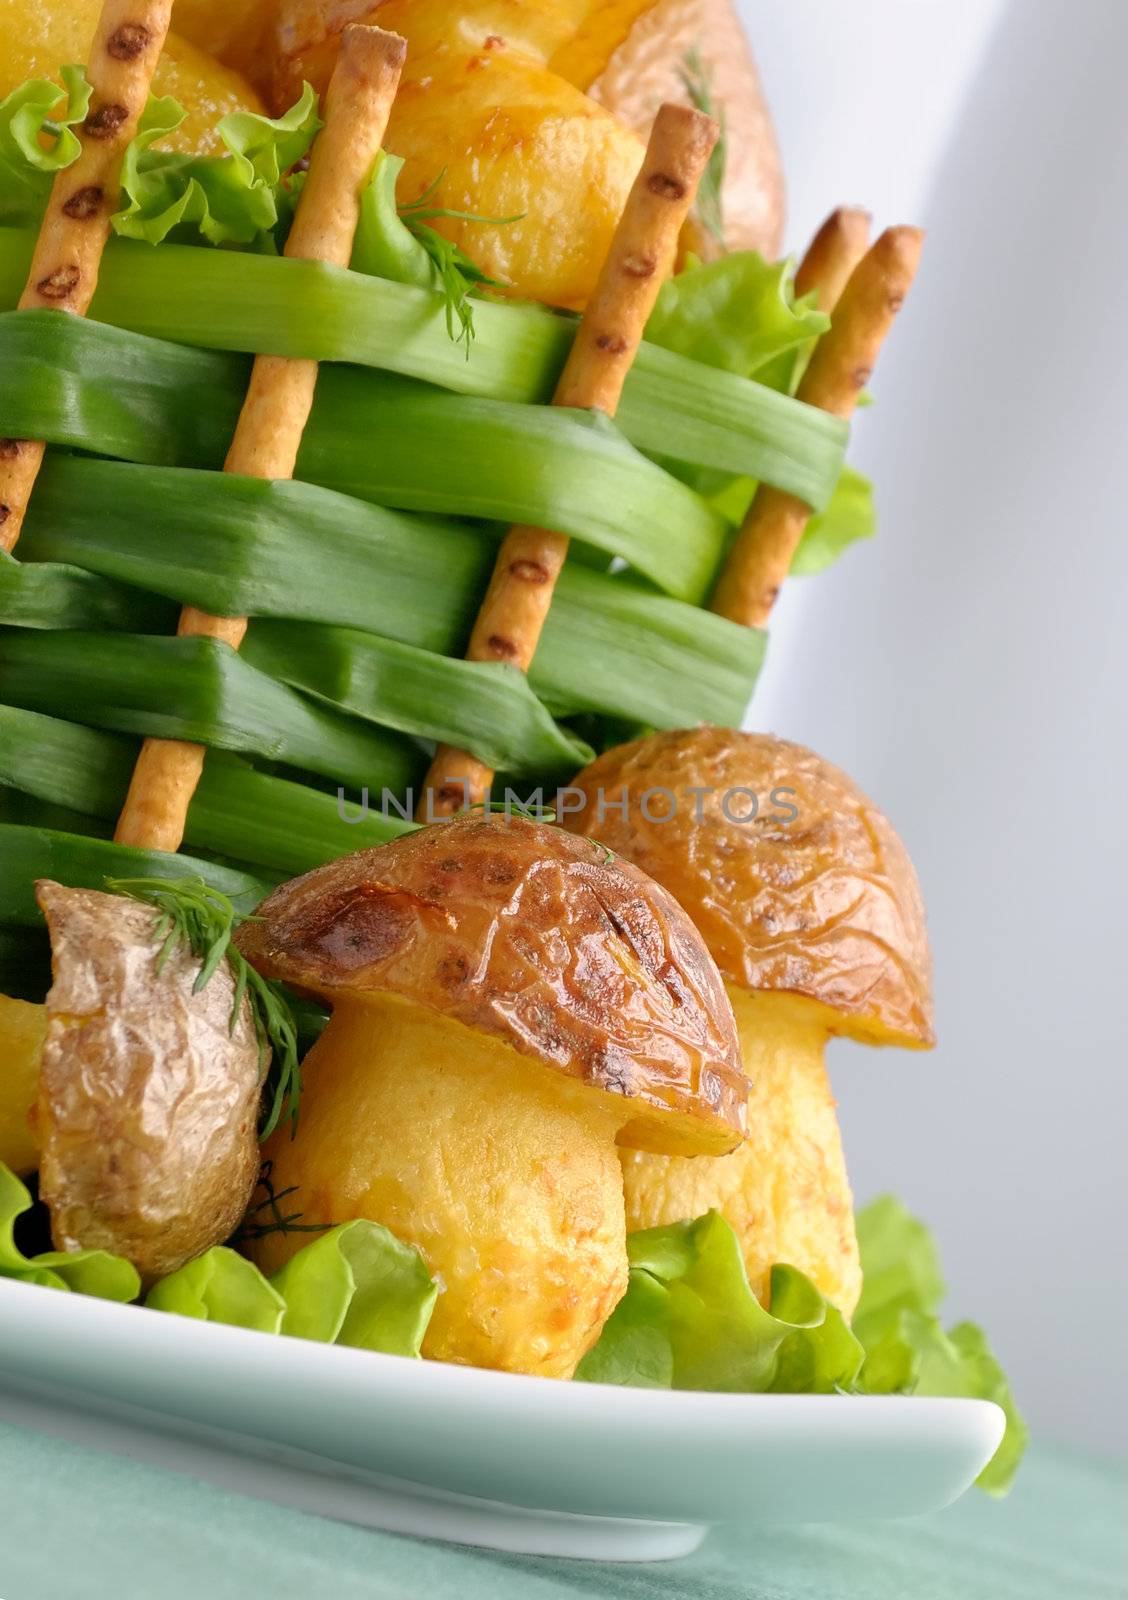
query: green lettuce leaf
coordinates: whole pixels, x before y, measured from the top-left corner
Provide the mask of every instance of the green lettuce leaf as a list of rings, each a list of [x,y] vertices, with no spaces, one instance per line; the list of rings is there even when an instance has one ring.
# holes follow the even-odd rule
[[[269,1281],[250,1260],[228,1246],[215,1246],[153,1285],[144,1300],[147,1307],[200,1320],[417,1358],[439,1291],[419,1253],[377,1224],[360,1218],[331,1229],[302,1248]],[[142,1291],[139,1276],[130,1262],[104,1251],[46,1252],[29,1258],[17,1247],[14,1235],[16,1220],[33,1206],[28,1189],[0,1162],[0,1275],[77,1293],[124,1302],[135,1301]]]
[[[419,1253],[377,1223],[359,1219],[338,1226],[298,1252],[271,1280],[287,1304],[281,1331],[301,1338],[417,1357],[439,1292]]]
[[[274,231],[280,220],[289,216],[293,200],[283,181],[286,173],[307,154],[320,127],[317,96],[308,82],[298,103],[277,120],[244,110],[222,118],[217,129],[227,154],[205,157],[152,149],[156,143],[179,127],[186,114],[172,97],[150,99],[137,134],[125,153],[121,183],[125,204],[112,220],[116,233],[156,244],[170,238],[186,243],[198,236],[210,244],[251,246],[271,253],[277,248]]]
[[[218,1322],[268,1333],[280,1333],[287,1303],[250,1261],[228,1246],[215,1246],[157,1282],[148,1293],[145,1303],[151,1308],[207,1321]]]
[[[1028,1429],[1016,1405],[1010,1386],[980,1327],[966,1321],[945,1332],[938,1315],[946,1291],[935,1245],[926,1227],[891,1196],[875,1200],[858,1214],[857,1226],[864,1278],[863,1291],[852,1326],[866,1353],[859,1386],[869,1393],[894,1393],[990,1399],[1002,1407],[1008,1422],[1000,1447],[977,1481],[982,1489],[999,1496],[1009,1490],[1028,1441]]]
[[[269,1281],[251,1261],[227,1246],[214,1247],[154,1285],[146,1298],[149,1307],[213,1322],[417,1358],[438,1292],[419,1253],[378,1224],[359,1219],[335,1227],[302,1248]]]
[[[140,1290],[138,1273],[129,1262],[99,1249],[70,1252],[45,1252],[29,1258],[17,1246],[14,1235],[16,1220],[32,1207],[32,1198],[24,1184],[4,1165],[0,1163],[0,1277],[15,1278],[49,1287],[110,1300],[127,1302],[136,1298]]]
[[[814,514],[809,521],[793,557],[790,576],[810,576],[821,572],[830,566],[855,542],[872,538],[876,534],[877,522],[872,482],[847,464],[842,470],[830,502],[824,511]]]
[[[55,173],[71,165],[80,153],[80,141],[72,129],[86,117],[92,91],[81,66],[63,66],[61,73],[65,89],[47,80],[32,80],[20,85],[0,103],[0,222],[24,224],[37,223],[45,207]]]
[[[808,345],[830,327],[830,319],[807,299],[796,301],[793,292],[793,263],[785,260],[769,264],[756,252],[736,252],[706,264],[694,262],[663,286],[645,332],[647,341],[711,366],[746,377],[759,376],[768,363]]]
[[[431,289],[435,282],[435,267],[425,247],[401,218],[397,207],[396,186],[405,160],[382,151],[378,156],[371,180],[361,195],[359,219],[351,263],[352,270],[368,275]]]
[[[801,1272],[786,1265],[772,1269],[770,1313],[759,1304],[749,1285],[738,1240],[729,1224],[715,1211],[698,1219],[635,1233],[628,1238],[629,1289],[606,1324],[599,1341],[581,1363],[575,1377],[582,1381],[638,1386],[735,1392],[831,1392],[854,1385],[864,1352],[840,1316]]]

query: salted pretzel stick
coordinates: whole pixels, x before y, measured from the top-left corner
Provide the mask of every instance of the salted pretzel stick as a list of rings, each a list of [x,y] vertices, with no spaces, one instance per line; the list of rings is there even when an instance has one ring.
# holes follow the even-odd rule
[[[924,237],[920,229],[902,226],[884,232],[854,270],[842,294],[830,329],[820,340],[798,390],[798,399],[848,420],[853,413],[859,396],[870,378],[879,351],[913,281]],[[812,511],[804,501],[768,485],[760,485],[711,599],[711,610],[743,625],[760,627],[766,624]]]
[[[718,135],[717,124],[698,111],[668,103],[659,109],[642,166],[615,232],[596,287],[584,313],[553,399],[554,405],[597,410],[613,417],[659,290],[675,261],[678,239]],[[527,673],[533,659],[569,545],[566,535],[518,524],[505,537],[466,652],[470,661],[511,663]],[[419,817],[429,820],[483,802],[494,772],[467,752],[440,745],[427,776]]]
[[[830,214],[814,236],[796,272],[795,291],[797,298],[815,292],[819,311],[828,313],[834,310],[849,278],[869,247],[871,218],[868,212],[856,208],[840,207]]]
[[[89,111],[78,135],[82,149],[76,161],[56,174],[19,309],[55,309],[85,316],[95,293],[102,254],[110,232],[110,218],[118,207],[120,166],[124,152],[135,135],[169,25],[173,0],[105,0],[91,47],[88,76],[93,91]],[[42,441],[0,439],[0,546],[10,552],[16,546],[46,447]]]
[[[309,170],[285,251],[286,256],[348,266],[359,216],[359,198],[381,145],[406,54],[404,39],[374,27],[351,25],[342,32],[339,58],[325,98],[324,126],[314,146]],[[264,479],[291,479],[319,374],[317,361],[260,355],[255,360],[248,390],[223,470]],[[142,747],[115,835],[116,842],[172,852],[182,843],[188,809],[202,773],[206,750],[197,744],[149,738]],[[246,618],[219,618],[186,606],[177,629],[180,636],[209,636],[239,649],[247,628]]]

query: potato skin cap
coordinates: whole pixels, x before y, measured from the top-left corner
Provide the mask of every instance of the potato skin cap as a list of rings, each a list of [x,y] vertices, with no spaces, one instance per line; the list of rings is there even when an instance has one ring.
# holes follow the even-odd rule
[[[391,993],[455,1018],[598,1090],[627,1099],[619,1142],[664,1153],[725,1153],[744,1135],[747,1091],[732,1014],[723,984],[697,931],[673,898],[628,863],[612,859],[590,841],[524,818],[462,816],[330,863],[276,890],[238,934],[240,949],[260,971],[329,1002],[367,992]]]
[[[50,1208],[53,1238],[58,1249],[101,1248],[129,1258],[147,1283],[229,1237],[246,1209],[259,1169],[257,1119],[261,1087],[259,1051],[248,1003],[231,1032],[234,978],[225,962],[202,992],[192,992],[201,964],[186,948],[174,952],[158,975],[157,911],[117,896],[40,881],[36,894],[51,931],[54,982],[47,1000],[48,1023],[35,1121],[41,1147],[40,1194]]]
[[[708,727],[652,735],[606,752],[574,780],[587,799],[583,810],[566,817],[567,827],[599,840],[658,880],[689,912],[725,978],[754,991],[781,991],[807,996],[831,1009],[831,1030],[871,1042],[923,1048],[933,1044],[932,967],[920,889],[909,856],[889,821],[844,773],[806,748],[768,735]],[[721,797],[734,790],[752,790],[760,804],[757,820],[744,823],[725,817]],[[648,821],[640,797],[663,788],[673,791],[678,803],[673,821]],[[729,811],[738,818],[751,812],[752,800],[743,792],[730,798]],[[654,819],[670,810],[669,797],[656,793],[646,803]],[[627,816],[614,806],[626,788],[629,800]],[[711,789],[713,794],[694,797],[692,790]],[[791,806],[798,815],[782,821]],[[599,791],[608,803],[599,811]]]

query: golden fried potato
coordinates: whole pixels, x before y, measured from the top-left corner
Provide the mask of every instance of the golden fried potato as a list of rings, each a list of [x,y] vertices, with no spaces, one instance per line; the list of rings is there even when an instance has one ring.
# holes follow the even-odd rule
[[[56,78],[61,65],[85,61],[101,8],[101,0],[70,0],[64,5],[48,0],[0,0],[0,99],[30,77]],[[263,110],[262,101],[242,76],[173,32],[168,38],[154,78],[153,94],[174,96],[188,113],[185,123],[167,143],[178,149],[208,153],[220,147],[213,131],[219,118],[239,108]]]
[[[298,1186],[287,1207],[301,1212],[303,1225],[370,1217],[419,1249],[443,1288],[422,1349],[425,1357],[556,1377],[569,1377],[627,1286],[621,1175],[614,1140],[623,1107],[588,1104],[588,1093],[558,1073],[527,1060],[496,1039],[415,1004],[384,996],[339,1003],[328,1031],[304,1063],[305,1090],[297,1139],[281,1127],[265,1148],[276,1189]],[[269,1274],[311,1237],[294,1232],[270,1234],[251,1249],[255,1260]]]
[[[524,296],[571,308],[583,307],[593,288],[619,216],[642,159],[643,142],[593,101],[499,36],[488,36],[480,48],[468,48],[457,31],[453,42],[419,50],[413,43],[388,128],[387,149],[406,159],[398,190],[401,203],[413,200],[443,174],[437,201],[446,209],[488,218],[515,218],[503,225],[442,219],[438,224],[487,274]],[[294,35],[293,54],[284,57],[275,95],[276,105],[291,101],[305,77],[320,89],[328,81],[336,51],[335,35]],[[402,23],[411,38],[410,13],[400,20],[390,5],[379,7],[381,25]]]
[[[45,1007],[0,995],[0,1161],[21,1177],[38,1166],[38,1146],[29,1117],[37,1099],[42,1051],[47,1029],[47,1015]]]
[[[278,0],[175,0],[172,15],[172,28],[175,34],[242,75],[262,94],[270,95],[273,64],[273,33],[277,20]]]
[[[161,1277],[229,1235],[245,1211],[260,1166],[256,1125],[261,1086],[259,1048],[246,1001],[233,1032],[230,1027],[235,979],[225,962],[201,992],[193,992],[201,964],[182,946],[157,973],[156,911],[119,897],[40,881],[36,893],[52,938],[53,980],[35,1121],[41,1149],[40,1194],[49,1206],[54,1241],[58,1249],[101,1248],[129,1258],[146,1281]]]
[[[585,841],[529,820],[463,816],[326,865],[275,892],[238,934],[241,950],[260,970],[318,996],[334,1008],[327,1030],[308,1060],[297,1139],[279,1133],[270,1143],[275,1187],[298,1186],[293,1202],[307,1224],[368,1216],[418,1247],[444,1286],[423,1352],[440,1359],[565,1378],[590,1346],[626,1286],[625,1222],[617,1143],[667,1151],[731,1149],[739,1138],[748,1085],[736,1063],[738,1043],[724,988],[689,920],[658,887]],[[272,1269],[302,1244],[303,1234],[276,1234],[255,1247],[256,1259]]]
[[[696,1217],[714,1207],[722,1212],[740,1238],[751,1287],[762,1303],[769,1304],[771,1266],[787,1262],[806,1273],[830,1302],[850,1317],[861,1292],[861,1273],[851,1195],[833,1097],[824,1061],[830,1015],[815,1002],[784,994],[755,994],[729,983],[728,990],[740,1034],[745,1069],[750,1079],[748,1140],[737,1152],[722,1158],[666,1158],[624,1151],[623,1163],[628,1229],[647,1228]]]
[[[442,76],[409,71],[392,114],[387,147],[407,160],[401,182],[402,199],[413,200],[443,171],[439,193],[443,207],[491,218],[518,218],[502,226],[471,222],[445,222],[442,229],[489,275],[521,295],[571,309],[582,308],[592,292],[625,201],[643,158],[642,142],[588,98],[544,68],[497,48],[448,62]]]

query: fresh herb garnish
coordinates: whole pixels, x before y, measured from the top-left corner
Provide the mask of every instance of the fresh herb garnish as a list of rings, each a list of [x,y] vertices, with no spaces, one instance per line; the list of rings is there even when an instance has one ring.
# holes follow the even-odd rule
[[[472,297],[480,288],[505,288],[505,283],[488,275],[458,246],[429,225],[433,220],[446,219],[500,227],[522,220],[523,214],[499,218],[493,218],[443,207],[437,203],[437,195],[445,174],[444,168],[432,183],[413,201],[399,207],[399,216],[430,257],[438,286],[444,294],[447,331],[453,342],[465,344],[467,359],[476,333]]]
[[[529,821],[551,824],[557,821],[556,809],[536,802],[532,803],[523,802],[515,798],[510,798],[502,801],[487,800],[473,803],[461,809],[466,813],[481,812],[487,816],[496,813],[507,816],[515,815]]]
[[[726,249],[723,208],[723,191],[727,161],[726,118],[724,107],[717,104],[713,95],[711,71],[702,60],[698,48],[694,46],[683,58],[680,77],[692,104],[696,109],[713,118],[718,124],[720,133],[699,185],[696,204],[697,215],[702,225],[722,249]]]
[[[272,1183],[273,1161],[267,1159],[262,1165],[254,1194],[261,1188],[265,1193],[265,1199],[249,1206],[244,1219],[232,1241],[237,1244],[255,1242],[276,1233],[293,1233],[298,1232],[321,1233],[330,1231],[336,1224],[306,1224],[302,1220],[303,1213],[299,1210],[283,1212],[282,1203],[299,1192],[299,1186],[295,1184],[277,1191]],[[269,1213],[269,1219],[261,1218],[263,1212]]]
[[[194,876],[177,879],[106,879],[107,890],[151,906],[161,913],[154,931],[161,944],[156,967],[158,975],[178,948],[185,944],[202,965],[192,991],[198,993],[206,987],[225,958],[230,963],[235,987],[229,1028],[234,1033],[245,997],[249,1001],[265,1084],[267,1115],[260,1129],[260,1138],[266,1139],[287,1115],[296,1133],[301,1089],[296,1023],[289,998],[281,986],[263,978],[231,943],[234,932],[242,922],[256,920],[237,912],[228,896]]]

